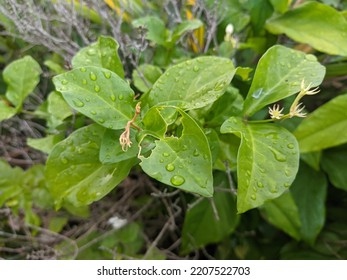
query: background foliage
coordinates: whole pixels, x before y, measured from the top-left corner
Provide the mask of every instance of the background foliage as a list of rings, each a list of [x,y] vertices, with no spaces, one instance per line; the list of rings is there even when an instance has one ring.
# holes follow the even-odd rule
[[[304,1],[236,0],[139,1],[135,0],[32,0],[28,1],[0,0],[0,156],[0,257],[7,259],[345,259],[347,255],[347,226],[345,216],[347,201],[347,146],[347,101],[346,97],[347,57],[347,0]],[[300,99],[306,109],[295,114],[306,118],[290,116],[298,95],[307,88],[320,86],[320,93]],[[270,119],[268,107],[274,104],[284,108],[285,120]],[[121,146],[119,139],[132,142],[131,147]],[[123,133],[129,124],[129,140]],[[141,109],[136,106],[141,100]]]

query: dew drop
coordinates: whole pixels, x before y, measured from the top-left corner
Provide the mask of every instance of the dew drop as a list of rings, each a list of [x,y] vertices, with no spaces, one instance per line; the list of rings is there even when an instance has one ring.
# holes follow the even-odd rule
[[[257,99],[261,96],[263,92],[263,88],[259,88],[261,89],[257,89],[254,93],[253,91],[252,97],[256,99]]]
[[[91,71],[89,76],[92,81],[96,81],[97,80],[97,76],[92,72]]]
[[[83,79],[82,82],[82,84],[86,85],[87,84],[87,80],[85,79]]]
[[[65,80],[63,80],[60,82],[64,85],[68,84],[68,81],[64,79]]]
[[[162,154],[164,157],[169,157],[171,155],[169,153],[165,152]]]
[[[203,157],[206,161],[208,159],[208,155],[206,154],[205,153]]]
[[[280,162],[285,162],[286,160],[286,156],[279,152],[273,149],[271,149],[271,151],[273,154],[276,160]]]
[[[64,156],[63,158],[62,156],[61,161],[63,164],[67,164],[68,162],[68,161]]]
[[[105,158],[108,159],[112,158],[111,157],[108,153]]]
[[[284,185],[285,188],[289,188],[290,186],[290,184],[286,183]]]
[[[109,79],[111,77],[111,73],[109,72],[103,72],[103,73],[105,77],[105,78]]]
[[[262,182],[258,182],[257,185],[259,188],[263,188],[264,186]]]
[[[285,171],[285,175],[288,177],[290,177],[291,176],[291,172],[290,171],[286,169]]]
[[[102,124],[105,123],[105,120],[101,118],[97,120],[100,121],[98,122]]]
[[[219,91],[223,89],[225,85],[225,82],[223,81],[219,81],[221,82],[217,82],[214,86],[214,90],[216,91]]]
[[[94,88],[95,92],[100,92],[100,87],[97,85],[95,85]]]
[[[175,186],[179,186],[183,184],[184,182],[185,184],[185,180],[182,176],[178,175],[174,175],[176,176],[171,177],[170,182]]]
[[[290,149],[293,149],[294,148],[294,144],[290,143],[286,146]]]
[[[194,66],[193,69],[194,72],[198,72],[200,68],[198,66]]]
[[[94,111],[91,111],[89,112],[93,115],[94,115],[98,114]]]
[[[200,155],[198,150],[196,148],[193,153],[193,156],[196,157]]]
[[[162,159],[160,159],[159,162],[162,163],[165,161]]]
[[[77,151],[78,154],[83,154],[84,152],[82,148],[78,148]]]
[[[94,56],[96,54],[96,50],[94,49],[88,49],[87,54],[91,56]]]
[[[274,187],[270,189],[270,192],[273,193],[277,193],[278,192],[278,188],[276,187]]]
[[[170,163],[168,164],[167,164],[165,168],[166,168],[167,171],[171,172],[175,170],[175,166],[171,163]]]
[[[118,100],[123,100],[124,98],[125,97],[121,94],[121,96],[120,94],[118,98],[120,99]]]
[[[84,102],[83,102],[78,99],[74,100],[73,101],[74,105],[77,107],[83,107],[85,105]]]
[[[192,63],[189,59],[187,62],[186,60],[186,65],[191,65]]]
[[[110,96],[112,101],[115,101],[116,99],[116,97],[112,92],[111,96]]]
[[[185,151],[189,148],[188,147],[187,145],[183,145],[182,150]]]
[[[252,194],[251,197],[252,200],[256,200],[256,195],[254,194]]]
[[[86,68],[82,67],[80,69],[81,72],[86,72]]]
[[[86,102],[90,102],[90,98],[86,97],[85,100]]]

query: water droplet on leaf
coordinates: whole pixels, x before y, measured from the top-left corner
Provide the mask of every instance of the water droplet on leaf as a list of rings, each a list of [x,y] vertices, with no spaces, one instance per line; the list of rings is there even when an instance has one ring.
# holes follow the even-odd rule
[[[171,172],[175,170],[175,166],[171,163],[170,163],[168,164],[167,164],[165,168],[166,168],[167,171]]]
[[[85,105],[84,102],[83,102],[78,99],[74,100],[73,101],[74,105],[77,107],[83,107]]]
[[[97,85],[95,85],[94,88],[95,92],[100,92],[100,87]]]
[[[63,158],[62,156],[61,161],[63,164],[67,164],[68,162],[68,161],[64,156]]]
[[[63,80],[60,82],[64,85],[68,84],[68,81],[64,79],[65,80]]]
[[[80,69],[81,72],[86,72],[86,68],[82,67]]]
[[[182,185],[185,181],[185,180],[182,176],[178,175],[176,175],[172,177],[170,181],[174,186],[178,186]]]
[[[169,157],[171,155],[169,153],[165,152],[162,154],[164,157]]]
[[[256,200],[256,195],[254,194],[252,194],[251,197],[252,200]]]
[[[259,88],[261,89],[257,89],[254,93],[253,91],[252,97],[256,99],[257,99],[261,96],[263,92],[263,88]]]
[[[198,72],[199,71],[199,67],[198,66],[194,66],[193,69],[194,72]]]
[[[105,77],[105,78],[109,79],[111,77],[111,73],[109,72],[103,72],[103,73]]]
[[[193,156],[197,157],[198,156],[201,154],[199,152],[196,148],[193,153]]]
[[[90,72],[90,76],[89,74],[91,80],[94,81],[98,80],[97,79],[97,76],[92,72]]]

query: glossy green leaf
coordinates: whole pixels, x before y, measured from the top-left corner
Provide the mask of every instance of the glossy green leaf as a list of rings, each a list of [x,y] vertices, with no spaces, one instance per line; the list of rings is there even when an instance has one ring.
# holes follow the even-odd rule
[[[138,28],[141,27],[146,29],[146,39],[147,39],[159,45],[165,45],[166,39],[167,39],[168,31],[166,30],[164,22],[158,17],[152,16],[148,16],[146,17],[140,18],[133,21],[132,22],[133,26]]]
[[[116,130],[118,131],[110,130],[106,130],[102,138],[99,157],[100,161],[104,164],[115,163],[129,159],[137,156],[139,150],[138,145],[136,138],[136,130],[131,129],[130,138],[132,143],[131,147],[129,147],[127,151],[123,151],[119,141],[120,136],[123,132],[123,130]]]
[[[54,77],[53,82],[57,90],[60,91],[67,102],[71,107],[92,119],[99,124],[107,128],[114,129],[123,129],[131,118],[132,119],[134,112],[134,93],[127,83],[117,75],[110,71],[102,68],[89,66],[91,67],[82,67]]]
[[[317,86],[322,82],[325,74],[325,69],[317,60],[315,56],[287,48],[283,46],[277,45],[268,49],[268,50],[259,61],[255,73],[252,84],[245,101],[244,108],[245,115],[250,116],[265,106],[285,98],[299,92],[302,80],[304,80],[306,85],[311,84],[312,87]]]
[[[320,169],[321,155],[322,155],[321,151],[317,151],[319,152],[301,153],[300,156],[301,160],[302,160],[312,168],[317,171],[321,170]]]
[[[115,164],[104,165],[99,162],[99,151],[102,138],[105,128],[94,124],[87,127],[80,128],[74,132],[66,139],[55,146],[49,156],[46,165],[46,178],[50,192],[53,197],[58,208],[62,205],[63,201],[73,204],[76,207],[87,205],[102,198],[120,183],[124,179],[126,178],[134,162],[131,160],[125,161]]]
[[[241,137],[241,143],[238,153],[238,161],[237,166],[238,182],[237,209],[240,214],[250,209],[261,206],[266,201],[278,197],[289,188],[294,179],[298,169],[299,163],[299,154],[297,141],[293,135],[284,128],[271,124],[246,124],[240,119],[232,117],[221,126],[221,133],[233,133]]]
[[[88,66],[95,66],[107,69],[112,71],[122,78],[124,78],[124,72],[123,68],[122,63],[118,54],[118,50],[119,46],[117,42],[112,37],[100,36],[98,39],[98,41],[82,49],[74,56],[72,60],[72,64],[73,68],[76,68]]]
[[[300,123],[294,133],[299,143],[300,151],[304,153],[307,152],[317,151],[336,146],[347,142],[347,94],[336,97],[317,109]]]
[[[214,57],[200,57],[195,59],[189,60],[171,67],[156,81],[145,100],[148,103],[149,107],[157,105],[171,105],[186,109],[194,109],[203,107],[215,101],[224,93],[235,73],[235,69],[230,59]]]
[[[301,162],[299,171],[290,189],[290,191],[298,208],[301,223],[300,234],[303,240],[311,244],[314,244],[315,240],[325,224],[325,203],[327,191],[327,181],[325,176],[322,172],[318,172],[314,170],[307,165]]]
[[[295,239],[300,240],[301,239],[300,228],[301,228],[300,213],[290,192],[285,192],[284,194],[277,198],[273,200],[266,202],[262,208],[266,218],[270,223],[279,228]]]
[[[162,75],[162,70],[158,67],[153,65],[147,64],[143,64],[138,67],[138,69],[135,69],[132,74],[133,79],[135,87],[138,89],[143,92],[147,92],[153,85],[158,78]]]
[[[7,99],[16,107],[21,107],[24,100],[35,88],[39,82],[39,78],[42,71],[39,65],[33,58],[29,56],[25,56],[24,58],[16,60],[10,64],[4,69],[3,74],[3,78],[7,85],[8,85],[7,89],[6,94]]]
[[[322,52],[334,55],[338,55],[347,56],[347,21],[341,13],[335,9],[326,5],[315,2],[308,2],[278,17],[271,19],[267,22],[266,28],[272,33],[277,34],[285,33],[290,38],[298,42],[305,43]]]
[[[327,150],[323,152],[322,161],[322,167],[329,177],[330,182],[336,187],[347,191],[347,174],[346,170],[347,162],[347,152],[346,145]]]
[[[216,192],[212,201],[205,199],[201,200],[191,208],[188,209],[185,218],[182,233],[182,237],[181,254],[186,254],[190,252],[201,248],[208,244],[220,242],[221,241],[234,231],[239,221],[240,216],[236,212],[236,198],[229,192]],[[225,174],[219,173],[218,178],[215,178],[215,187],[222,188],[228,188],[228,182]],[[216,213],[214,212],[212,202],[215,205]]]
[[[141,162],[140,164],[144,172],[150,176],[161,182],[186,191],[196,193],[200,195],[208,197],[212,196],[213,192],[212,163],[210,150],[206,136],[198,125],[189,115],[178,109],[181,116],[180,120],[183,127],[182,135],[179,138],[174,136],[166,137],[155,141],[156,146],[148,157],[140,156]]]

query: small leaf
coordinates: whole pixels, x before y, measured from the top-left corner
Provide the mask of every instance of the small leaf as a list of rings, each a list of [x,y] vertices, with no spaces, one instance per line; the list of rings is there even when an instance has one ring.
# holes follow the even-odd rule
[[[292,0],[270,0],[271,5],[272,5],[276,12],[281,13],[285,13],[288,9],[289,5],[291,4]]]
[[[299,158],[298,145],[294,136],[284,128],[271,124],[246,124],[240,119],[232,117],[221,126],[221,133],[233,133],[241,136],[241,144],[239,148],[237,162],[238,186],[237,205],[238,213],[242,213],[250,209],[258,207],[268,200],[278,197],[289,188],[295,177],[299,166]]]
[[[239,221],[240,216],[236,214],[236,201],[234,196],[228,192],[216,192],[213,198],[213,203],[207,199],[202,200],[187,211],[184,222],[182,233],[182,239],[181,254],[185,255],[194,250],[199,249],[211,243],[216,243],[221,241],[234,231]],[[227,179],[225,175],[220,172],[218,178],[215,178],[215,186],[221,188],[225,189],[228,185]],[[215,204],[216,211],[218,216],[216,216],[211,203]]]
[[[137,28],[142,27],[144,27],[147,31],[146,35],[146,39],[151,41],[159,45],[165,45],[167,37],[167,33],[168,31],[166,30],[164,22],[158,17],[152,16],[148,16],[146,17],[140,18],[133,21],[132,22],[133,26]]]
[[[322,82],[325,74],[325,68],[317,60],[315,56],[298,51],[293,50],[282,46],[277,45],[268,49],[268,50],[259,61],[255,73],[250,90],[249,91],[244,104],[244,115],[251,116],[256,112],[265,106],[290,96],[300,91],[300,86],[303,79],[306,85],[311,84],[312,87],[317,86]]]
[[[143,92],[147,92],[153,85],[157,79],[161,76],[162,72],[160,68],[156,66],[148,64],[143,64],[138,67],[138,69],[134,69],[132,75],[135,87],[138,89]],[[139,73],[140,71],[141,75]]]
[[[99,124],[107,128],[114,129],[123,129],[129,120],[132,119],[134,111],[134,93],[127,83],[117,75],[110,71],[102,68],[89,66],[91,67],[82,67],[54,77],[53,82],[57,90],[60,91],[65,99],[71,107],[92,119]]]
[[[301,222],[300,234],[303,240],[313,245],[315,240],[325,224],[325,203],[327,191],[327,181],[325,176],[322,172],[318,172],[314,170],[307,165],[301,162],[299,171],[293,184],[290,190],[298,208]]]
[[[88,66],[95,66],[107,69],[116,73],[119,77],[124,78],[124,72],[123,68],[122,63],[118,55],[118,50],[119,46],[118,42],[111,37],[101,36],[98,39],[98,41],[82,49],[74,56],[72,60],[72,64],[73,68],[76,68]]]
[[[123,132],[121,129],[116,131],[112,130],[106,130],[102,138],[99,157],[100,161],[104,164],[115,163],[129,159],[137,156],[139,150],[138,145],[136,138],[136,131],[131,128],[130,138],[132,143],[131,147],[129,147],[127,151],[123,151],[119,141],[120,136]]]
[[[31,138],[27,138],[27,142],[28,146],[43,152],[49,154],[55,145],[62,140],[63,140],[63,136],[61,135],[50,135],[43,138],[35,139]]]
[[[120,183],[124,179],[125,179],[134,163],[133,159],[114,164],[104,165],[99,162],[99,148],[105,128],[94,124],[87,127],[80,128],[74,132],[66,139],[55,146],[49,155],[46,166],[46,178],[49,190],[55,201],[57,208],[65,201],[76,207],[87,205],[102,198]]]
[[[47,99],[48,101],[48,105],[47,109],[48,113],[57,119],[62,121],[63,120],[72,115],[72,111],[70,106],[67,103],[59,92],[55,91],[54,91],[49,94],[49,95]]]
[[[285,33],[290,38],[298,42],[309,44],[314,48],[324,53],[335,55],[347,56],[347,21],[343,14],[333,8],[323,4],[315,2],[309,2],[301,5],[295,9],[291,10],[280,16],[269,20],[267,23],[266,27],[271,33],[278,34]]]
[[[171,67],[157,80],[152,89],[147,96],[145,100],[150,107],[157,105],[171,105],[186,109],[194,109],[203,107],[215,101],[224,93],[235,73],[235,69],[230,59],[214,57],[200,57],[195,59],[189,60]]]
[[[347,174],[346,170],[347,162],[347,152],[346,145],[338,147],[324,151],[322,158],[322,167],[329,177],[330,182],[336,187],[347,191]]]
[[[297,240],[301,239],[300,229],[301,227],[300,216],[299,211],[292,196],[290,192],[285,192],[284,194],[277,198],[273,200],[266,202],[262,208],[267,220],[272,224],[285,232],[292,237]]]
[[[190,19],[192,20],[187,20],[182,22],[175,28],[171,37],[169,40],[170,42],[170,46],[173,46],[182,35],[187,32],[190,31],[197,29],[203,25],[203,24],[200,20],[196,19]]]
[[[9,106],[6,101],[6,104],[5,101],[0,99],[0,121],[11,118],[13,116],[17,113],[17,109]]]
[[[212,196],[213,192],[212,163],[210,150],[206,136],[201,129],[192,118],[181,110],[177,109],[181,115],[181,123],[183,127],[182,135],[178,138],[174,136],[166,137],[155,141],[156,146],[150,155],[146,158],[142,156],[140,158],[142,162],[140,164],[144,172],[150,176],[161,182],[186,191],[196,193],[200,195],[208,197]]]
[[[328,148],[347,143],[347,94],[344,94],[333,99],[317,109],[305,119],[300,124],[294,132],[294,134],[299,142],[300,150],[303,153],[322,150]]]
[[[39,78],[42,71],[39,65],[33,58],[29,56],[25,56],[24,58],[16,60],[10,64],[4,69],[3,74],[3,78],[7,85],[6,97],[17,109],[21,107],[24,100],[35,88],[39,82]]]
[[[168,124],[162,114],[163,114],[162,108],[156,107],[151,107],[146,113],[142,120],[143,123],[146,129],[147,133],[155,137],[160,138],[164,138],[167,130]]]

